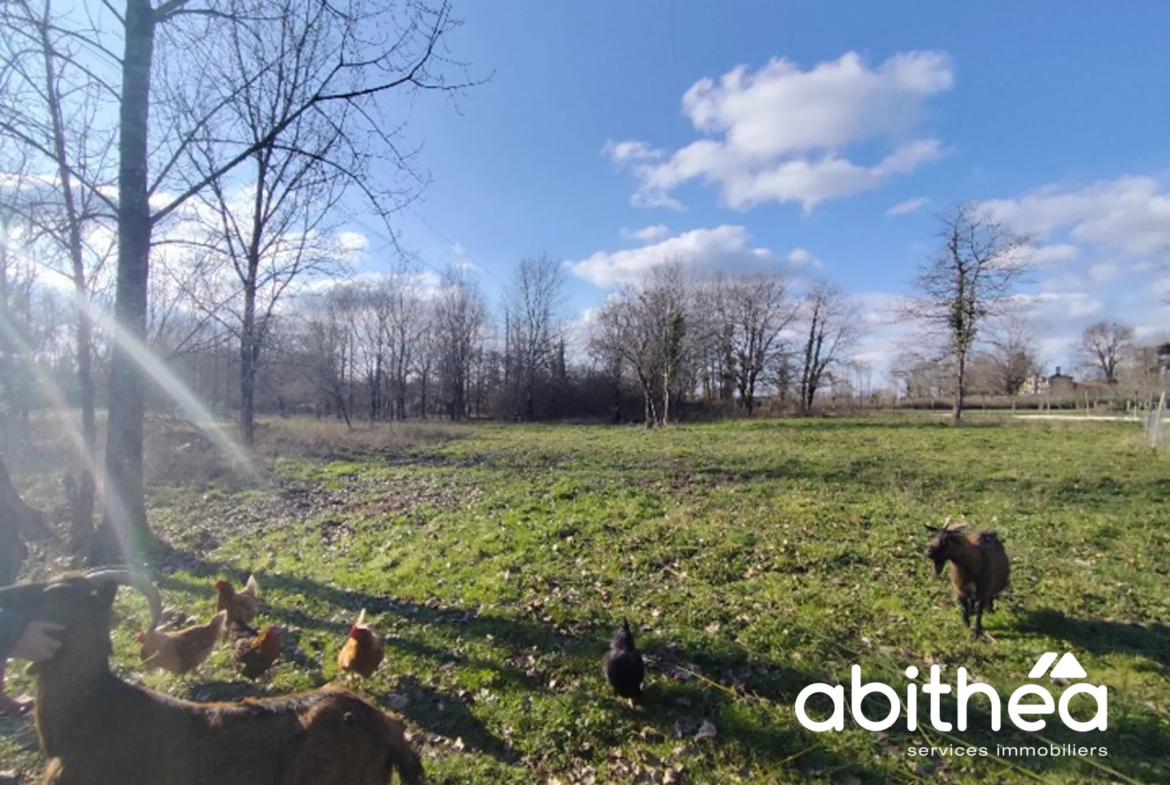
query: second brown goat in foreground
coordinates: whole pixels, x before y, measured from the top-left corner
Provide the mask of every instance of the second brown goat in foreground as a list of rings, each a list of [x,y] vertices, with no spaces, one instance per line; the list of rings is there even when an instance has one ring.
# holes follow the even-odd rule
[[[109,669],[111,608],[119,585],[133,585],[147,595],[155,624],[162,611],[157,588],[140,576],[119,570],[64,576],[50,582],[20,585],[0,590],[0,608],[66,625],[56,657],[32,667],[37,677],[37,731],[48,762],[43,785],[359,785],[389,785],[396,769],[407,782],[417,782],[422,776],[421,760],[406,738],[401,722],[351,693],[333,688],[276,698],[202,704],[180,700],[125,682]]]
[[[970,626],[971,614],[975,615],[974,636],[983,635],[982,618],[984,610],[994,611],[994,599],[1009,585],[1010,561],[1002,542],[995,531],[963,533],[966,524],[952,525],[949,518],[942,528],[926,525],[927,529],[935,535],[931,541],[926,554],[934,563],[936,575],[940,575],[944,565],[949,561],[951,566],[951,578],[961,610],[964,624]]]

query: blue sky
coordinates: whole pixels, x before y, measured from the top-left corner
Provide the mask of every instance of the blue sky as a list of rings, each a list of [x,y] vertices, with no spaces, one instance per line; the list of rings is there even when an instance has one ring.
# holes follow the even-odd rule
[[[1100,318],[1122,318],[1150,335],[1170,322],[1154,288],[1167,285],[1170,242],[1170,69],[1164,49],[1170,3],[1055,1],[956,3],[921,2],[595,2],[455,1],[464,25],[449,41],[476,76],[494,71],[492,80],[451,103],[430,94],[415,102],[407,137],[425,144],[420,162],[434,177],[422,203],[399,217],[403,239],[434,270],[457,252],[472,260],[492,301],[518,259],[544,252],[569,264],[572,313],[596,306],[617,283],[670,254],[699,269],[780,269],[799,281],[818,274],[839,283],[873,311],[901,293],[933,245],[936,211],[965,200],[987,201],[1018,230],[1037,233],[1037,259],[1044,262],[1030,287],[1048,365],[1068,362],[1067,343],[1083,325]],[[872,315],[872,338],[857,351],[879,367],[889,359],[895,327]]]

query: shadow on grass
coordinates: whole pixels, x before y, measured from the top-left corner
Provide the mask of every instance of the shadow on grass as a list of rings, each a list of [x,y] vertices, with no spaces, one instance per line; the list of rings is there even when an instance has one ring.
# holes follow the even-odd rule
[[[1162,671],[1170,674],[1170,626],[1155,622],[1146,625],[1070,617],[1062,612],[1049,609],[1025,611],[1016,623],[1019,632],[1040,634],[1055,639],[1065,641],[1081,649],[1097,654],[1106,654],[1116,652],[1135,654],[1156,662]]]
[[[804,684],[832,680],[827,674],[791,668],[735,650],[687,652],[648,657],[650,670],[646,704],[633,713],[611,694],[599,667],[614,624],[580,623],[570,632],[554,625],[410,601],[329,586],[308,578],[262,573],[255,575],[262,588],[310,597],[355,614],[361,607],[376,615],[393,615],[416,623],[444,628],[461,637],[489,640],[515,654],[496,661],[460,654],[400,635],[387,638],[388,656],[393,648],[432,660],[436,673],[446,666],[495,671],[505,689],[514,694],[552,696],[579,706],[569,717],[602,706],[614,717],[609,729],[590,729],[587,734],[600,734],[589,747],[592,755],[603,754],[606,744],[621,743],[616,731],[630,722],[648,725],[664,738],[689,742],[706,718],[717,724],[720,743],[736,745],[745,759],[769,770],[782,766],[793,777],[852,775],[864,783],[888,782],[889,773],[857,757],[825,749],[812,734],[790,721],[777,722]],[[516,751],[484,725],[471,709],[472,697],[446,692],[408,676],[400,691],[410,699],[403,713],[427,733],[462,740],[465,749],[482,752],[508,764],[519,760]],[[239,582],[245,576],[233,566],[182,554],[183,569],[208,579],[206,584],[170,575],[159,582],[164,591],[207,596],[212,578],[223,574]],[[318,619],[298,608],[272,607],[265,614],[300,627],[344,635],[349,623]],[[568,662],[576,673],[594,673],[569,690],[550,687],[549,677]],[[681,659],[723,688],[681,674],[675,666]],[[224,682],[225,697],[235,697],[244,684]],[[515,664],[531,653],[530,667]],[[569,742],[581,730],[572,729],[565,741]]]
[[[748,761],[771,772],[781,768],[790,779],[853,777],[863,783],[887,782],[909,762],[901,758],[907,747],[922,744],[922,736],[894,729],[880,746],[887,749],[885,760],[874,756],[871,736],[847,723],[846,733],[853,737],[844,745],[828,745],[796,723],[790,708],[800,690],[811,683],[834,683],[834,675],[750,655],[726,643],[682,652],[660,646],[661,641],[643,641],[650,671],[646,703],[633,713],[611,695],[598,666],[612,626],[582,622],[571,633],[555,625],[331,587],[307,577],[258,573],[260,586],[316,599],[351,614],[361,609],[443,629],[462,639],[477,638],[519,654],[532,653],[536,661],[517,665],[517,657],[474,658],[401,635],[387,640],[388,645],[433,661],[435,673],[446,667],[493,670],[508,693],[556,698],[563,708],[562,727],[540,729],[574,760],[590,762],[603,750],[622,743],[638,724],[661,737],[689,745],[704,719],[718,727],[718,747],[694,741],[695,755],[724,755],[732,746]],[[971,730],[962,735],[962,742],[986,746],[995,754],[996,745],[1044,746],[1048,743],[1108,747],[1107,766],[1138,781],[1158,781],[1163,753],[1170,745],[1170,729],[1158,713],[1130,702],[1122,713],[1114,710],[1107,732],[1076,734],[1051,721],[1040,738],[1009,730],[992,734],[987,704],[979,698],[970,704]],[[410,699],[404,713],[427,733],[463,740],[463,747],[511,764],[517,753],[487,727],[471,708],[474,698],[410,679],[403,689]],[[1019,631],[1047,634],[1094,651],[1132,650],[1167,666],[1170,632],[1163,624],[1146,627],[1073,619],[1051,611],[1035,611],[1020,618]],[[1028,757],[1009,759],[1011,765],[1035,773],[1094,780],[1104,777],[1101,770],[1076,757]],[[347,623],[317,619],[298,608],[271,607],[267,615],[343,636]],[[187,557],[198,564],[184,567],[201,576],[243,576],[229,565]],[[211,585],[169,576],[162,588],[205,596]],[[579,679],[574,686],[553,688],[548,676],[560,673],[567,663]],[[602,710],[611,718],[599,727],[574,725],[584,713]],[[987,774],[1006,763],[989,759],[976,765]],[[944,717],[955,715],[955,702],[944,699]],[[884,708],[866,709],[869,716],[883,716]]]
[[[463,665],[477,669],[485,669],[494,671],[502,681],[518,689],[536,691],[543,688],[534,671],[530,675],[523,669],[507,664],[503,665],[481,658],[459,654],[415,640],[396,636],[385,639],[389,656],[394,649],[434,661],[436,669]],[[506,628],[509,622],[500,619],[496,633],[488,633],[496,637],[500,637],[501,643],[511,643],[506,637]]]
[[[456,748],[489,755],[504,763],[516,763],[520,756],[511,746],[493,734],[471,710],[467,698],[420,684],[414,683],[401,688],[399,692],[409,699],[407,706],[399,712],[409,718],[425,732],[455,740]],[[387,698],[377,698],[378,702],[388,709],[392,708]]]

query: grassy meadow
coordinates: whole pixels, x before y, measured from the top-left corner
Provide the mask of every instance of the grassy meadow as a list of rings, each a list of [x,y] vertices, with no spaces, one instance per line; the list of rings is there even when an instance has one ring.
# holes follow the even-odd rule
[[[201,620],[210,617],[214,578],[258,575],[262,623],[284,623],[291,631],[282,661],[256,684],[235,675],[225,645],[197,673],[186,677],[140,672],[131,636],[146,619],[144,602],[127,590],[119,598],[114,660],[121,675],[199,701],[288,692],[339,680],[336,653],[358,609],[387,640],[387,663],[357,691],[406,717],[432,783],[599,783],[1170,782],[1170,459],[1144,449],[1137,425],[974,421],[958,430],[924,417],[735,422],[656,429],[590,426],[389,426],[350,433],[333,423],[272,422],[263,430],[257,460],[266,480],[240,483],[217,469],[203,447],[156,446],[149,503],[152,522],[176,549],[159,564],[166,604]],[[905,667],[939,664],[949,685],[959,665],[996,688],[1005,703],[1043,652],[1074,652],[1092,681],[1109,687],[1109,729],[1102,733],[1073,734],[1052,715],[1044,732],[990,731],[983,699],[972,703],[972,729],[943,734],[926,725],[871,734],[846,717],[845,732],[816,734],[799,725],[792,707],[801,688],[815,682],[848,682],[851,665],[905,693]],[[983,621],[992,640],[976,641],[962,624],[949,584],[924,557],[928,525],[949,516],[1002,531],[1012,560],[1012,590]],[[648,661],[647,701],[633,710],[610,694],[599,666],[612,629],[626,616]],[[0,721],[0,768],[30,773],[38,767],[35,735],[27,719]],[[1045,745],[1051,742],[1107,747],[1107,757],[995,756],[996,744]],[[59,505],[59,484],[9,463],[30,500]],[[908,756],[909,747],[989,746],[987,757]],[[17,693],[32,686],[16,667],[11,685]],[[869,717],[885,716],[885,701],[874,701]],[[716,736],[695,739],[705,721]]]

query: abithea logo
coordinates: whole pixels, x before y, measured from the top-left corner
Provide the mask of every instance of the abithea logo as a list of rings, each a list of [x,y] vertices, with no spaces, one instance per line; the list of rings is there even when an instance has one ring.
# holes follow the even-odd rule
[[[1025,684],[1014,691],[1007,701],[1007,713],[1015,727],[1025,731],[1039,731],[1046,727],[1045,719],[1027,719],[1035,715],[1048,715],[1057,712],[1065,726],[1076,732],[1103,731],[1107,729],[1107,687],[1079,682],[1067,688],[1056,703],[1048,689],[1036,684]],[[902,705],[898,694],[891,686],[878,682],[862,684],[860,666],[852,665],[851,706],[853,716],[860,727],[872,731],[885,731],[897,723]],[[845,686],[819,683],[807,686],[798,695],[795,706],[796,716],[804,727],[815,732],[844,729],[845,707]],[[989,684],[969,682],[966,668],[960,666],[957,671],[958,680],[955,689],[958,730],[965,731],[968,726],[968,702],[974,694],[984,695],[990,703],[991,730],[1001,730],[1001,697]],[[931,726],[940,731],[952,731],[952,723],[941,718],[941,695],[952,693],[952,686],[940,682],[941,667],[933,664],[930,671],[930,681],[921,686],[922,693],[930,696],[929,716]],[[1071,653],[1066,653],[1051,671],[1050,678],[1072,680],[1087,678],[1086,673]],[[890,703],[890,711],[884,719],[873,721],[862,712],[862,701],[869,694],[883,695]],[[1096,714],[1087,721],[1076,720],[1069,712],[1069,703],[1074,696],[1083,694],[1095,698]],[[827,720],[814,720],[806,713],[806,702],[815,694],[827,695],[833,703],[833,713]],[[906,690],[906,728],[911,731],[918,728],[917,702],[919,686],[911,681]],[[1059,655],[1050,652],[1042,655],[1029,673],[1029,679],[1042,678]],[[916,679],[920,673],[917,667],[911,666],[904,672],[909,679]],[[1035,696],[1040,702],[1023,703],[1028,696]]]

